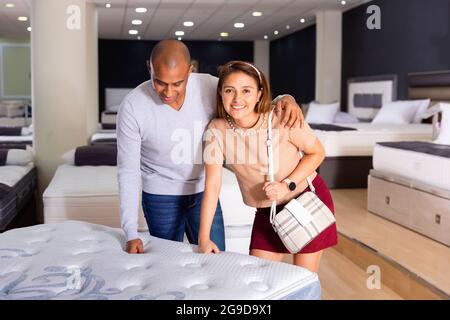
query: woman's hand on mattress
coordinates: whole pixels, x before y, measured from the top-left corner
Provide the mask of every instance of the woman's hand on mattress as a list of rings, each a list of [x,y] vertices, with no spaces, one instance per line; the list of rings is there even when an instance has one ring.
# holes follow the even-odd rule
[[[127,252],[130,254],[137,254],[144,253],[144,249],[143,242],[142,243],[141,239],[135,239],[127,242]]]
[[[208,239],[206,240],[200,240],[198,246],[200,254],[201,253],[220,253],[220,249],[217,246],[212,240]]]
[[[265,192],[268,199],[272,201],[277,201],[284,198],[287,194],[291,192],[288,187],[288,185],[284,182],[266,182],[263,187],[264,192]]]

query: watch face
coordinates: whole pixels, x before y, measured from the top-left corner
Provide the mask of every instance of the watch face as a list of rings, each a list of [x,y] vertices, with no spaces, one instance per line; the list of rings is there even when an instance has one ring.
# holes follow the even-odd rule
[[[292,181],[289,185],[289,189],[292,191],[294,191],[296,188],[296,184],[293,182]]]

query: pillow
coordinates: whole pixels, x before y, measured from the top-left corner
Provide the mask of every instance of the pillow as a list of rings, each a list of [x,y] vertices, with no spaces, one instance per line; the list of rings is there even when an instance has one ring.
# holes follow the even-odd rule
[[[398,101],[388,102],[384,104],[377,114],[371,123],[386,124],[408,124],[412,122],[421,103],[413,100],[406,100],[404,101]]]
[[[417,111],[414,117],[413,122],[414,123],[421,123],[423,119],[422,120],[422,116],[428,108],[431,102],[431,100],[429,99],[425,99],[421,100],[411,100],[419,103],[419,106]]]
[[[335,115],[334,123],[359,123],[360,121],[357,117],[346,112],[337,112],[336,117]]]
[[[117,147],[114,145],[94,145],[92,146],[82,146],[72,150],[66,153],[62,156],[66,163],[77,166],[117,166]]]
[[[118,105],[108,106],[106,111],[110,111],[115,112],[117,113],[119,109],[120,105],[120,104]]]
[[[334,120],[339,109],[339,102],[328,104],[319,104],[312,101],[309,105],[308,111],[305,119],[307,123],[328,124],[333,124]]]
[[[442,112],[442,118],[440,126],[440,132],[437,138],[434,142],[438,144],[450,145],[450,104],[446,103],[440,103],[440,108]]]
[[[0,149],[0,166],[9,165],[23,166],[27,165],[31,162],[33,161],[33,153],[30,149],[25,150],[19,149]]]

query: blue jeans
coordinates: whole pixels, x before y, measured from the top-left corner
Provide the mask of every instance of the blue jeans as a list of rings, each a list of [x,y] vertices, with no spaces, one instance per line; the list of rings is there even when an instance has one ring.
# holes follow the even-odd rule
[[[200,210],[203,196],[203,192],[191,195],[177,196],[179,195],[156,195],[142,192],[142,200],[143,210],[149,229],[151,235],[160,238],[182,242],[185,231],[190,243],[198,244],[198,236],[200,221]],[[216,212],[212,224],[210,233],[212,241],[223,251],[225,250],[224,224],[220,202],[218,202]]]

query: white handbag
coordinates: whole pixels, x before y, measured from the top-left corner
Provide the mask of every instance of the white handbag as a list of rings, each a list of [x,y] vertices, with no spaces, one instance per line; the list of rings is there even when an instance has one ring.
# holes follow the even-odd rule
[[[285,205],[283,209],[278,213],[276,213],[276,201],[272,202],[270,217],[270,221],[274,229],[287,249],[294,254],[299,252],[318,235],[336,221],[334,215],[329,209],[316,195],[314,187],[308,176],[307,181],[311,191],[305,192],[296,199],[293,199]],[[272,111],[269,116],[268,123],[268,137],[267,144],[269,168],[269,177],[271,182],[274,182],[274,172],[272,138]]]

